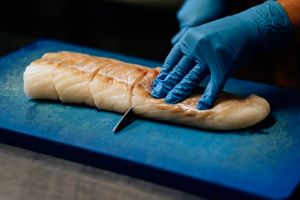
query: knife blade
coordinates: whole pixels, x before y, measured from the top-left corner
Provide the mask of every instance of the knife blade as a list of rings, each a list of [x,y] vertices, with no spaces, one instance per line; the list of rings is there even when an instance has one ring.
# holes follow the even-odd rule
[[[116,133],[118,132],[132,121],[133,117],[135,116],[133,112],[133,107],[130,107],[121,118],[118,122],[113,129],[113,132]]]

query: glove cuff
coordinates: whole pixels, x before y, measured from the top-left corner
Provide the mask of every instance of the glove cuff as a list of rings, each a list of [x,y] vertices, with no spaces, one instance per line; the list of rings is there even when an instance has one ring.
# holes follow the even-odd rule
[[[243,12],[236,15],[236,17],[242,20],[246,24],[248,23],[253,25],[252,29],[256,36],[257,41],[261,41],[263,45],[263,49],[266,51],[276,48],[288,45],[292,39],[292,26],[287,14],[280,4],[273,0],[269,0],[264,3],[249,9]]]

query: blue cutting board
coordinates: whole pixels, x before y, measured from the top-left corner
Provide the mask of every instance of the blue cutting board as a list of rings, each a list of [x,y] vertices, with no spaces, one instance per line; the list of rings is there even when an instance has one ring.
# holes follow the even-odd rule
[[[34,60],[41,57],[46,52],[66,50],[114,58],[151,67],[157,66],[162,64],[123,55],[77,46],[55,41],[41,40],[4,57],[0,58],[0,124],[1,130],[0,137],[1,141],[27,147],[39,151],[86,163],[138,177],[184,190],[214,197],[233,198],[256,197],[282,199],[289,197],[300,180],[300,97],[297,93],[270,86],[234,79],[230,79],[226,85],[225,91],[244,96],[254,93],[264,97],[271,103],[271,115],[262,123],[254,127],[234,132],[214,132],[161,123],[144,119],[137,119],[118,134],[113,134],[112,129],[121,116],[115,113],[98,110],[83,106],[66,105],[55,102],[30,100],[23,92],[23,81],[22,77],[25,67]]]

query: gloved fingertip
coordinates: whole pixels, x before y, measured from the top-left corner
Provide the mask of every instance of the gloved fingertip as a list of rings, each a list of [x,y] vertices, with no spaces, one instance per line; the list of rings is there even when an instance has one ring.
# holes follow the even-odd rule
[[[155,87],[151,92],[151,96],[158,99],[160,98],[159,93],[159,92],[155,90]]]
[[[152,97],[156,98],[160,99],[158,98],[163,98],[164,96],[163,94],[165,93],[162,83],[158,81],[158,84],[152,89],[151,94]]]
[[[159,80],[155,79],[152,84],[152,89],[153,89],[157,86],[158,82],[158,81]]]
[[[166,96],[165,101],[165,102],[170,104],[174,104],[178,103],[179,99],[171,93],[170,93]]]
[[[166,73],[162,72],[154,79],[152,86],[153,89],[157,86],[159,82],[163,80],[166,76]]]
[[[200,110],[207,110],[211,108],[211,105],[210,105],[203,101],[200,101],[198,104],[197,108]]]

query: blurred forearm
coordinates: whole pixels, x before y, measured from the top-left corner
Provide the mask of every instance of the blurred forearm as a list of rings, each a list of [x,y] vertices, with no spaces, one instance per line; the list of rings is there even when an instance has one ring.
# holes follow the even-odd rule
[[[299,42],[300,40],[300,0],[278,0],[278,1],[284,9],[288,15],[289,18],[292,24],[293,28],[294,35],[297,41]]]

